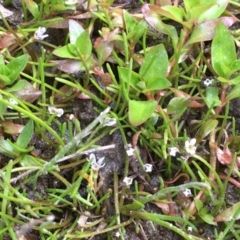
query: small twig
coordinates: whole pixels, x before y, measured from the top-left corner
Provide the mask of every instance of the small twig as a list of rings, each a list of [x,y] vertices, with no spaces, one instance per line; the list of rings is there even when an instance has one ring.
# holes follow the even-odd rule
[[[21,174],[16,177],[11,179],[10,182],[11,183],[15,183],[19,180],[32,173],[37,170],[39,170],[39,168],[35,169],[32,169],[25,172]]]
[[[33,229],[33,227],[34,227],[43,223],[44,222],[50,222],[54,221],[55,218],[54,215],[50,215],[48,216],[43,218],[35,219],[30,220],[28,223],[26,223],[20,227],[20,229],[16,231],[16,236],[20,239],[22,239],[27,233]]]
[[[112,145],[108,145],[92,149],[87,150],[82,152],[77,152],[73,154],[66,156],[58,160],[57,163],[58,163],[62,162],[71,158],[76,158],[78,156],[86,154],[86,155],[94,152],[103,151],[108,149],[112,149],[115,148],[115,144],[110,144]],[[32,169],[25,172],[10,180],[10,183],[15,183],[21,179],[37,170],[39,170],[39,168],[35,169]]]
[[[108,107],[92,122],[84,129],[79,133],[67,144],[62,148],[59,151],[52,159],[43,166],[41,170],[39,170],[38,175],[39,176],[47,172],[55,170],[59,170],[56,164],[58,161],[60,159],[67,153],[75,146],[80,142],[82,141],[82,139],[89,135],[92,129],[100,122],[101,122],[105,115],[110,111],[110,107]]]
[[[115,144],[110,144],[112,145],[108,145],[92,149],[87,150],[82,152],[77,152],[73,154],[66,156],[58,160],[57,163],[62,162],[71,158],[75,158],[82,155],[86,154],[87,155],[94,152],[102,151],[115,148]]]

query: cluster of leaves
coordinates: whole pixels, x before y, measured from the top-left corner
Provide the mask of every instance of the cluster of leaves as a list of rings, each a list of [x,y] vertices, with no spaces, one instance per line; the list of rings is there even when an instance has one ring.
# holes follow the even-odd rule
[[[5,18],[13,14],[1,5],[1,17],[6,28],[1,28],[0,85],[0,103],[1,125],[3,136],[0,140],[0,153],[8,158],[1,171],[0,187],[4,190],[0,195],[2,205],[0,214],[3,220],[0,224],[0,237],[7,233],[13,239],[21,239],[26,233],[25,228],[35,227],[39,232],[41,239],[74,239],[91,237],[100,234],[107,234],[108,238],[123,238],[128,233],[125,227],[135,223],[137,230],[145,220],[173,231],[186,239],[203,239],[198,233],[198,223],[220,227],[213,233],[216,239],[240,238],[235,222],[239,217],[239,201],[231,206],[225,200],[225,192],[229,182],[239,187],[236,177],[240,177],[238,158],[240,137],[235,130],[235,119],[228,117],[230,104],[232,100],[240,97],[240,64],[236,48],[238,42],[237,33],[228,29],[238,20],[231,10],[231,4],[240,7],[238,3],[225,0],[184,0],[181,6],[168,0],[159,0],[158,4],[142,2],[139,14],[131,14],[128,10],[113,6],[113,1],[96,2],[91,0],[83,4],[84,13],[78,10],[76,4],[69,1],[44,0],[39,4],[32,0],[21,1],[25,24],[16,31],[12,29]],[[159,184],[154,193],[146,190],[140,192],[141,182],[135,181],[134,186],[122,186],[118,177],[125,179],[134,173],[129,164],[130,158],[126,155],[125,171],[121,176],[115,172],[112,180],[114,187],[113,191],[115,207],[115,215],[106,220],[99,216],[103,215],[104,202],[112,198],[110,191],[100,193],[99,169],[93,168],[91,162],[81,157],[87,149],[94,148],[94,144],[103,136],[118,130],[122,133],[122,140],[126,147],[128,143],[124,128],[131,131],[135,158],[142,169],[145,181],[151,186],[151,175],[159,176]],[[99,112],[106,108],[87,128],[81,129],[76,115],[73,120],[68,119],[63,123],[57,120],[56,115],[50,115],[47,111],[48,106],[62,107],[72,114],[70,102],[78,98],[83,101],[90,99],[98,103],[100,107]],[[38,195],[38,201],[30,200],[27,192],[20,186],[13,188],[12,184],[24,178],[24,185],[36,185],[39,178],[46,174],[54,176],[58,183],[58,188],[46,187],[47,196]],[[28,36],[30,31],[35,32],[40,25],[66,33],[63,45]],[[48,146],[53,146],[57,152],[55,156],[47,161],[33,151],[32,140],[38,133]],[[153,173],[149,174],[144,171],[142,158],[136,147],[148,151],[154,163],[155,168]],[[38,227],[53,211],[59,213],[64,220],[55,224],[45,223]],[[117,120],[113,130],[103,125],[103,116],[109,111],[108,104],[112,107],[108,116]],[[21,224],[33,217],[42,219],[33,224],[24,225],[17,231],[12,230],[12,224]],[[171,187],[167,186],[183,175],[191,182]],[[145,206],[150,203],[156,205],[162,214],[146,212]],[[13,219],[10,208],[12,204],[16,205],[18,219]],[[204,78],[214,78],[213,83],[209,86],[204,85]],[[196,139],[190,151],[186,143],[189,139]],[[41,45],[39,51],[34,51],[34,41],[39,41]],[[191,188],[195,191],[192,196],[184,195],[185,190]],[[73,175],[67,179],[61,173],[66,169]],[[177,157],[168,152],[173,146],[177,149]],[[180,211],[183,218],[176,215],[172,204]],[[86,193],[82,195],[79,190],[87,183]],[[163,159],[162,169],[158,169],[159,159]],[[66,213],[68,207],[75,215],[71,216]],[[78,74],[84,72],[84,78],[79,81]],[[82,139],[91,134],[90,138],[83,143]],[[232,122],[232,131],[225,129]],[[122,223],[122,216],[128,217],[126,221]],[[78,160],[65,162],[72,157]],[[80,216],[79,204],[84,215]],[[202,114],[200,118],[196,117],[200,110]],[[218,226],[218,222],[224,222],[225,225]],[[51,84],[47,83],[46,78],[51,79]],[[13,178],[14,172],[20,175]],[[99,90],[97,95],[92,89]],[[194,121],[186,121],[190,117]],[[18,119],[16,124],[12,119]],[[86,220],[92,221],[89,225]],[[30,175],[35,171],[39,173]],[[100,169],[104,164],[99,164]]]

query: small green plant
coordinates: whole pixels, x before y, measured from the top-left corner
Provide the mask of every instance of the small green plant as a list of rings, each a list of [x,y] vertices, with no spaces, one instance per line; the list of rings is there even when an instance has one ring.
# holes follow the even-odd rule
[[[13,84],[17,79],[22,71],[24,70],[27,64],[28,60],[28,55],[23,55],[16,58],[12,60],[6,65],[5,64],[3,55],[1,55],[0,58],[0,67],[1,71],[0,78],[0,88],[2,89],[9,85]]]
[[[239,216],[238,188],[240,188],[239,177],[239,135],[238,120],[232,110],[237,111],[237,105],[231,105],[240,98],[239,83],[240,62],[238,58],[239,30],[228,30],[233,24],[237,25],[239,5],[238,1],[216,0],[195,0],[173,1],[167,0],[134,2],[135,6],[109,1],[87,1],[23,0],[18,7],[15,1],[6,1],[0,5],[1,24],[0,31],[0,158],[0,217],[0,240],[7,238],[19,240],[28,237],[28,233],[41,240],[54,239],[84,239],[98,236],[104,239],[151,238],[153,233],[166,232],[169,238],[176,239],[174,233],[185,239],[240,239],[237,223]],[[14,19],[14,14],[8,6],[13,6],[16,12],[21,8],[22,19]]]

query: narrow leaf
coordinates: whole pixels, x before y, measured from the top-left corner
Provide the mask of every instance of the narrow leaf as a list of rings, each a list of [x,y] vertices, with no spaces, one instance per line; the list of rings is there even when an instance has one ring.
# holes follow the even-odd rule
[[[11,82],[11,83],[15,81],[22,71],[23,71],[27,64],[28,60],[28,55],[26,54],[23,55],[18,57],[9,62],[9,64],[7,66],[10,71],[10,73],[8,77],[10,78]]]
[[[20,134],[16,142],[17,146],[21,148],[26,148],[30,141],[32,137],[34,129],[34,125],[32,120],[29,120],[29,121]]]
[[[25,3],[27,8],[29,11],[34,17],[35,18],[38,16],[39,12],[39,8],[37,3],[36,3],[32,0],[24,0],[24,4]]]
[[[201,141],[207,136],[217,127],[218,123],[218,121],[216,120],[209,120],[205,122],[201,127],[197,133],[195,137],[197,140],[197,142],[200,142]]]

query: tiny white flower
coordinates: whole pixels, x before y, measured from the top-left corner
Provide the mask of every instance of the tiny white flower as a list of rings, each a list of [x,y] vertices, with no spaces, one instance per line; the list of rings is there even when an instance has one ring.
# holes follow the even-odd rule
[[[50,114],[56,114],[57,117],[60,117],[64,114],[64,110],[61,108],[57,108],[52,106],[48,106],[48,110]]]
[[[9,102],[14,105],[18,105],[18,102],[15,100],[11,98],[9,98]],[[8,106],[9,109],[14,109],[10,106]]]
[[[105,166],[105,162],[104,164],[103,162],[105,158],[105,157],[100,158],[97,162],[95,154],[91,153],[88,159],[86,160],[91,161],[91,168],[95,171],[99,171],[99,169]]]
[[[196,140],[194,137],[193,139],[187,140],[185,143],[185,148],[186,152],[190,154],[190,155],[194,155],[196,151],[196,145],[195,147],[196,141]]]
[[[102,126],[116,126],[117,122],[115,118],[104,117],[106,118],[102,119],[104,120],[100,122],[104,125]]]
[[[71,120],[71,121],[75,118],[74,114],[70,114],[69,116],[69,120]]]
[[[193,230],[193,228],[189,226],[188,225],[187,230],[188,232],[192,232]]]
[[[174,156],[175,157],[177,152],[179,152],[179,149],[176,147],[173,147],[169,148],[169,154],[170,156]]]
[[[186,189],[181,193],[183,193],[185,197],[189,197],[192,196],[191,190],[190,189]]]
[[[34,38],[37,40],[42,40],[50,35],[46,34],[43,34],[46,32],[46,28],[44,27],[40,27],[35,31],[34,36]]]
[[[53,220],[54,222],[55,216],[54,215],[50,215],[46,217],[46,221],[52,222]]]
[[[144,168],[146,172],[152,172],[153,166],[152,164],[144,164]]]
[[[133,156],[134,154],[134,149],[133,149],[131,144],[127,144],[126,148],[126,152],[128,156]]]
[[[65,3],[67,5],[73,5],[77,3],[77,0],[66,0]]]
[[[118,230],[115,234],[116,237],[120,237],[120,232]]]
[[[212,85],[213,79],[205,79],[203,82],[204,86],[207,87],[211,85]]]
[[[102,125],[103,123],[103,126],[115,126],[117,122],[118,121],[114,118],[111,118],[106,116],[106,113],[109,112],[110,108],[107,109],[100,113],[100,117],[99,121]]]
[[[123,179],[123,183],[127,186],[130,186],[132,184],[133,180],[134,179],[130,177],[126,177]]]

